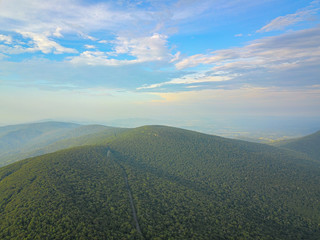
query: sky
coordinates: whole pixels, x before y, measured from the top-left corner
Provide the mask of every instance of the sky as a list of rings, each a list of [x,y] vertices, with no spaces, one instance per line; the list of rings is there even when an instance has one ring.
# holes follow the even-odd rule
[[[56,120],[92,123],[112,123],[116,125],[126,119],[126,124],[142,122],[183,126],[210,131],[221,129],[249,129],[267,126],[281,129],[289,120],[293,129],[306,125],[315,129],[320,126],[320,1],[293,0],[236,0],[232,1],[212,0],[195,1],[191,0],[118,0],[111,1],[89,0],[0,0],[0,125],[5,125],[49,119]]]

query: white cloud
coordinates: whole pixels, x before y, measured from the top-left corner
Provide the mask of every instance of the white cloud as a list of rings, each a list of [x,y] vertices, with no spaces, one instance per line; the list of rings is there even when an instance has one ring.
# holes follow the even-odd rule
[[[34,49],[32,48],[26,48],[19,45],[7,46],[9,45],[0,45],[0,52],[8,54],[18,54],[30,52],[34,52]]]
[[[131,28],[137,30],[141,27],[146,32],[146,28],[145,22],[153,22],[148,30],[151,30],[156,21],[150,17],[154,12],[150,10],[144,10],[126,5],[121,7],[114,1],[108,1],[97,3],[88,3],[84,1],[74,0],[52,0],[48,1],[36,0],[20,1],[22,0],[0,0],[0,30],[7,31],[19,31],[37,33],[50,32],[50,34],[56,37],[62,37],[61,32],[66,33],[75,33],[84,38],[89,39],[94,41],[99,40],[90,34],[97,31],[101,31],[117,33],[122,30]]]
[[[212,55],[208,55],[198,54],[183,59],[175,64],[176,68],[178,69],[182,69],[196,66],[200,64],[209,64],[223,60],[226,58],[222,53],[227,51],[226,50],[222,50],[214,52],[213,53]],[[219,52],[221,54],[213,54]]]
[[[238,37],[242,37],[243,35],[241,32],[240,34],[236,34],[233,36]]]
[[[175,78],[169,81],[155,84],[147,85],[137,88],[137,90],[147,89],[158,88],[166,85],[185,84],[193,84],[197,83],[197,84],[201,83],[210,82],[220,82],[227,81],[231,79],[231,76],[208,75],[207,73],[198,73],[194,74],[189,74],[179,78]]]
[[[231,77],[230,81],[223,85],[222,88],[236,88],[245,83],[267,86],[308,86],[319,82],[320,70],[319,64],[320,60],[320,50],[319,46],[320,38],[320,26],[315,28],[286,33],[279,36],[269,37],[264,38],[253,41],[242,47],[238,47],[214,51],[208,54],[198,54],[183,59],[175,64],[177,69],[183,69],[202,65],[200,69],[207,69],[207,72],[222,76]],[[158,86],[142,86],[151,88]],[[211,87],[215,88],[217,87],[214,83]],[[171,90],[176,88],[172,85]]]
[[[6,43],[7,44],[11,44],[12,42],[12,37],[10,36],[0,34],[0,41]]]
[[[19,31],[19,32],[24,38],[28,38],[32,39],[32,44],[33,42],[34,47],[27,49],[27,51],[40,51],[46,54],[50,53],[52,52],[56,54],[67,53],[75,53],[78,51],[76,50],[71,48],[67,48],[60,45],[54,41],[48,39],[48,33],[43,34],[39,34],[30,32],[23,32]]]
[[[158,34],[153,34],[152,36],[146,37],[128,38],[130,37],[118,37],[112,42],[115,46],[113,52],[91,51],[86,51],[75,57],[69,58],[72,63],[77,64],[100,65],[116,66],[121,65],[140,63],[146,62],[165,61],[169,61],[177,56],[172,56],[169,52],[167,46],[167,36]],[[116,57],[120,55],[128,55],[121,59],[114,58]],[[134,57],[134,59],[127,60],[128,56]],[[110,58],[111,55],[113,58]]]
[[[310,17],[318,12],[320,8],[316,6],[319,5],[319,1],[313,1],[308,7],[303,9],[299,9],[296,13],[290,14],[284,16],[280,16],[276,18],[266,25],[261,28],[261,29],[257,30],[257,32],[268,32],[278,30],[282,30],[291,25],[293,25],[299,22],[305,21],[309,19]]]
[[[181,56],[181,52],[177,52],[176,55],[175,53],[173,57],[170,61],[170,63],[175,62],[179,60],[180,60]]]
[[[288,33],[278,36],[259,39],[254,41],[243,47],[233,48],[215,51],[210,54],[197,54],[184,59],[176,63],[177,69],[181,69],[196,66],[200,64],[209,64],[214,66],[214,69],[229,70],[236,67],[241,68],[253,69],[262,68],[268,69],[271,68],[278,67],[282,64],[284,66],[293,63],[297,66],[305,63],[309,61],[318,65],[320,57],[320,51],[319,47],[320,37],[320,27]]]
[[[10,38],[6,39],[5,37],[4,40],[7,41],[8,45],[0,45],[0,51],[4,53],[10,54],[33,53],[39,51],[46,54],[51,53],[57,54],[68,53],[77,53],[77,50],[71,48],[67,48],[62,46],[56,42],[52,40],[49,39],[50,35],[49,33],[43,33],[39,34],[30,32],[24,32],[18,31],[18,33],[22,35],[26,40],[29,40],[26,42],[18,41],[14,41]]]
[[[82,1],[72,0],[54,0],[50,1],[32,0],[25,1],[15,0],[0,0],[0,31],[13,32],[13,35],[20,33],[26,38],[31,38],[34,47],[27,49],[23,46],[20,46],[21,52],[25,52],[40,51],[44,53],[75,53],[76,50],[62,46],[57,42],[49,37],[63,38],[62,32],[68,34],[76,34],[80,37],[94,41],[99,40],[90,34],[93,32],[102,30],[107,31],[111,31],[115,32],[132,24],[136,18],[143,19],[149,15],[141,11],[115,8],[115,3],[103,3],[89,4]],[[14,42],[8,37],[1,34],[0,42],[2,38],[6,43]],[[19,42],[15,41],[16,45]]]
[[[125,16],[124,11],[117,11],[114,9],[111,10],[108,4],[84,4],[79,1],[67,0],[53,0],[44,2],[40,0],[30,0],[26,2],[18,0],[2,0],[1,2],[0,23],[7,23],[7,26],[3,25],[0,28],[9,30],[16,29],[35,32],[46,31],[54,31],[58,28],[62,28],[64,30],[80,29],[85,31],[94,28],[99,28],[104,24],[108,26],[112,25],[117,22],[122,18],[125,20],[131,17],[129,16]],[[14,20],[16,21],[7,21],[10,19]]]
[[[62,28],[61,27],[57,27],[55,31],[52,35],[59,38],[62,38],[64,36],[61,34]]]
[[[97,41],[98,39],[87,34],[81,33],[83,32],[78,32],[79,35],[84,39],[88,39],[92,41]]]
[[[257,30],[257,32],[268,32],[278,30],[282,30],[291,25],[295,24],[295,23],[303,21],[307,19],[307,17],[311,16],[315,11],[307,10],[303,11],[301,11],[293,14],[289,14],[285,16],[282,16],[278,17],[270,22],[270,23],[261,28],[262,29]]]
[[[186,0],[174,1],[148,1],[150,8],[141,8],[137,2],[127,1],[99,1],[95,3],[77,0],[52,0],[48,1],[36,0],[20,1],[22,0],[0,0],[0,31],[19,32],[38,34],[48,33],[51,37],[61,38],[73,33],[85,39],[89,39],[93,41],[99,41],[99,35],[103,32],[115,36],[120,36],[118,40],[118,49],[122,45],[129,44],[129,50],[133,56],[139,55],[139,59],[143,62],[142,58],[154,59],[143,49],[142,43],[140,45],[141,49],[137,49],[139,44],[134,40],[145,40],[140,36],[144,36],[146,41],[153,41],[149,44],[157,44],[155,40],[149,39],[145,36],[152,36],[157,39],[157,33],[161,33],[157,42],[161,45],[161,41],[166,41],[163,37],[177,31],[177,27],[180,22],[191,22],[195,19],[201,18],[209,12],[224,9],[236,9],[248,0],[241,0],[231,3],[225,3],[225,1],[213,1],[207,0],[199,2]],[[160,55],[156,48],[163,52],[160,48],[154,45],[150,49],[157,51],[150,54],[156,53],[157,58],[162,58],[167,56]],[[57,46],[62,52],[67,50],[62,48]],[[137,46],[130,50],[130,45]]]
[[[161,21],[157,16],[162,16],[163,8],[142,9],[134,5],[127,3],[123,3],[123,7],[119,7],[118,3],[111,1],[101,3],[89,4],[82,1],[72,0],[55,0],[44,2],[40,0],[31,0],[27,2],[16,0],[2,0],[0,4],[1,9],[0,14],[0,30],[22,34],[24,38],[30,38],[29,49],[22,45],[12,46],[5,51],[19,53],[40,51],[45,54],[52,53],[58,54],[63,53],[77,53],[75,49],[62,46],[55,38],[64,38],[74,34],[81,38],[106,44],[110,44],[114,51],[102,53],[101,51],[86,51],[73,59],[72,62],[83,63],[103,65],[116,65],[158,61],[170,61],[173,57],[168,50],[167,41],[167,35],[154,32],[155,26],[161,25]],[[117,37],[113,40],[98,39],[102,31]],[[84,46],[88,49],[93,49],[93,45],[88,44]],[[119,60],[116,55],[119,55],[124,55]],[[94,34],[99,31],[98,37]],[[157,30],[161,31],[162,27]]]
[[[97,48],[93,45],[89,45],[88,44],[84,45],[85,48],[89,49],[93,49]]]
[[[167,46],[167,36],[155,33],[151,36],[145,37],[132,38],[126,37],[118,37],[115,43],[115,54],[127,54],[136,57],[138,62],[156,61],[160,61],[167,60],[171,58],[171,56],[168,52]]]
[[[108,55],[104,52],[98,51],[84,51],[86,52],[82,52],[79,56],[71,57],[69,61],[74,64],[81,65],[97,65],[97,66],[101,65],[112,66],[116,66],[124,64],[128,64],[131,63],[127,60],[122,60],[110,59]]]

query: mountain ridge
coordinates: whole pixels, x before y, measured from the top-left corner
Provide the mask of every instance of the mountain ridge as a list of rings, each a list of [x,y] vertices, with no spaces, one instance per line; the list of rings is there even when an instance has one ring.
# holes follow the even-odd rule
[[[43,123],[38,123],[15,125],[3,127],[0,127],[0,166],[22,159],[60,150],[65,148],[89,144],[94,142],[92,139],[98,138],[92,134],[100,135],[105,138],[109,137],[119,132],[124,131],[124,129],[111,127],[100,125],[82,125],[70,123],[58,122],[45,122]]]
[[[289,140],[285,141],[281,141],[274,144],[274,146],[275,146],[292,150],[298,152],[302,153],[318,161],[320,161],[320,130],[312,134],[299,138]]]
[[[4,239],[17,239],[29,236],[33,239],[40,236],[47,240],[52,233],[57,238],[77,238],[142,239],[198,239],[318,239],[320,217],[319,198],[320,164],[307,158],[296,156],[289,151],[262,144],[255,144],[243,141],[208,135],[188,130],[171,127],[149,125],[127,130],[108,140],[98,139],[95,146],[84,146],[67,149],[20,161],[0,168],[0,187],[0,218],[7,222],[1,222],[0,236]],[[125,169],[132,194],[132,198],[141,230],[142,237],[135,227],[123,173],[117,162]],[[32,211],[43,212],[42,216],[34,215]],[[33,197],[33,191],[38,198]],[[57,223],[56,229],[52,228]]]

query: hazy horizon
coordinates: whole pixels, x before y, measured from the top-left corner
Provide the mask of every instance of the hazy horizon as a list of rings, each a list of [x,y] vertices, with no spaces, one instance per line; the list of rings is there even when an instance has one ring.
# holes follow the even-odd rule
[[[0,127],[4,127],[12,125],[27,124],[49,122],[58,122],[73,123],[83,125],[90,125],[95,124],[114,127],[132,128],[139,127],[146,125],[160,125],[176,127],[201,132],[203,133],[217,135],[225,137],[232,138],[265,142],[267,143],[271,140],[290,139],[307,135],[320,131],[318,119],[290,119],[268,118],[262,117],[260,118],[249,118],[238,120],[240,119],[235,120],[229,119],[228,121],[221,119],[209,120],[211,119],[201,120],[189,120],[157,119],[138,118],[116,119],[105,121],[94,121],[62,119],[43,119],[36,121],[13,123],[15,124],[0,124]]]
[[[46,119],[106,124],[117,123],[133,125],[143,123],[171,125],[193,129],[209,133],[229,134],[238,131],[251,133],[277,131],[284,134],[303,135],[319,129],[320,123],[320,37],[319,0],[311,1],[268,0],[255,2],[244,0],[227,2],[223,1],[193,1],[187,0],[145,1],[56,0],[45,2],[38,0],[23,1],[13,0],[2,0],[0,6],[0,126],[29,122],[34,122]]]

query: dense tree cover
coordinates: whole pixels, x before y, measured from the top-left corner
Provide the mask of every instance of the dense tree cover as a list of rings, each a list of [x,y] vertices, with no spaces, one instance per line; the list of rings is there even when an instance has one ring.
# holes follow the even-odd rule
[[[103,139],[98,137],[96,143],[105,141],[104,145],[75,148],[25,160],[0,168],[0,239],[237,239],[320,239],[320,164],[287,151],[264,145],[229,139],[173,128],[157,126],[147,126],[126,131],[113,138]],[[142,236],[136,231],[124,176],[127,176],[141,229]]]
[[[106,158],[106,148],[88,147],[64,151],[19,162],[0,169],[0,177],[1,181],[0,188],[0,239],[130,239],[139,239],[132,221],[131,209],[128,203],[128,196],[121,170],[115,162]]]
[[[126,133],[115,140],[110,145],[118,159],[123,161],[127,169],[132,188],[136,198],[138,215],[141,219],[141,229],[151,239],[161,235],[163,240],[171,237],[175,239],[208,239],[210,235],[217,238],[254,239],[318,239],[320,235],[319,227],[320,219],[320,191],[319,187],[320,177],[320,165],[306,159],[301,159],[275,148],[260,144],[256,144],[216,137],[178,129],[162,127],[142,127]]]
[[[308,156],[318,161],[320,161],[320,131],[319,131],[315,133],[301,138],[284,141],[282,141],[275,143],[275,146],[277,146],[289,149],[306,154]]]

